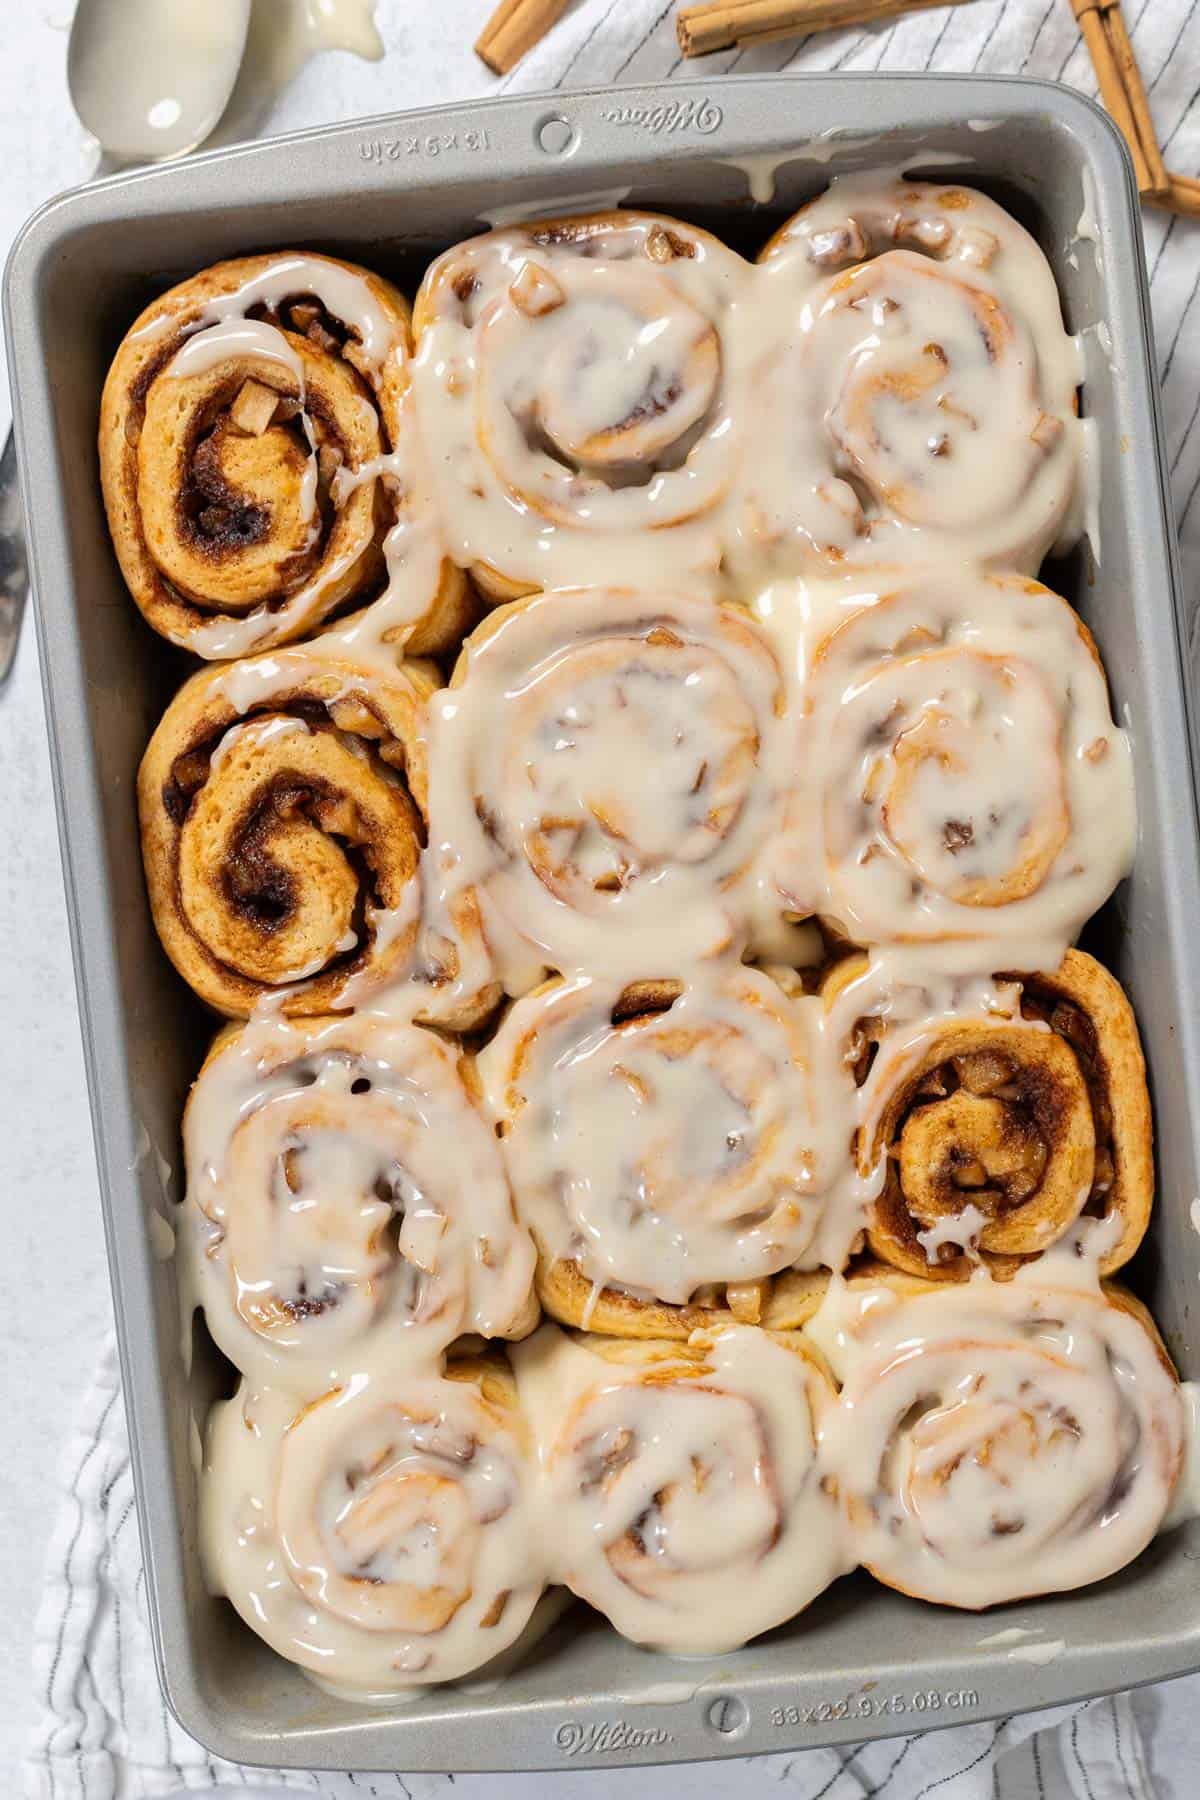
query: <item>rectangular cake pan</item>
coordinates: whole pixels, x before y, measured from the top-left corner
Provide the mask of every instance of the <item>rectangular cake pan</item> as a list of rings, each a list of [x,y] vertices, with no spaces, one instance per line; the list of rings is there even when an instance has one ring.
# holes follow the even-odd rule
[[[1141,1020],[1156,1109],[1160,1192],[1154,1227],[1133,1272],[1184,1374],[1200,1378],[1199,1244],[1188,1210],[1200,1190],[1200,1012],[1194,964],[1200,888],[1178,577],[1167,496],[1136,193],[1124,147],[1106,115],[1075,93],[1042,82],[956,77],[775,76],[499,101],[363,121],[120,177],[54,200],[27,225],[9,261],[4,303],[66,878],[156,1655],[167,1700],[182,1724],[215,1753],[248,1763],[362,1771],[576,1768],[786,1750],[989,1718],[1200,1668],[1200,1520],[1159,1538],[1131,1569],[1089,1590],[975,1616],[917,1605],[858,1576],[839,1583],[796,1622],[732,1656],[681,1663],[636,1649],[578,1608],[507,1682],[371,1711],[323,1695],[205,1592],[197,1555],[193,1419],[201,1417],[219,1375],[202,1348],[189,1378],[181,1354],[174,1267],[154,1252],[180,1188],[179,1120],[212,1027],[160,953],[144,895],[134,799],[137,760],[185,665],[143,625],[110,551],[97,478],[95,436],[100,384],[122,332],[151,294],[218,258],[308,245],[363,261],[412,288],[433,253],[523,206],[582,210],[623,200],[679,213],[751,252],[835,171],[890,162],[987,188],[1031,227],[1047,252],[1088,357],[1083,409],[1095,418],[1100,449],[1099,546],[1050,573],[1095,631],[1135,753],[1140,822],[1136,869],[1087,936],[1128,987]],[[1035,1665],[983,1641],[1017,1625],[1051,1656]],[[773,201],[756,205],[767,161],[780,158]]]

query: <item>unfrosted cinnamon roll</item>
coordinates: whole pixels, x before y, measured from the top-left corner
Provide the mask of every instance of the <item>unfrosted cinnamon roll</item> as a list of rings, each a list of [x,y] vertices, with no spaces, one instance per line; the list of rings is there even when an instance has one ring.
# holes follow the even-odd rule
[[[484,937],[504,988],[516,995],[534,984],[544,968],[601,970],[614,964],[651,976],[689,956],[712,957],[752,933],[761,902],[755,874],[781,822],[792,761],[785,731],[783,674],[769,642],[747,613],[730,605],[658,592],[595,588],[535,596],[494,611],[466,642],[449,690],[430,716],[431,836],[441,894],[432,922],[471,889],[477,895]],[[773,892],[768,904],[782,914],[782,901]]]
[[[822,1038],[820,1001],[790,994],[764,972],[736,965],[679,979],[621,986],[590,981],[554,982],[516,1003],[478,1063],[485,1105],[501,1132],[517,1208],[539,1246],[538,1294],[548,1313],[566,1322],[630,1336],[678,1337],[731,1316],[750,1322],[799,1323],[807,1296],[797,1280],[776,1300],[771,1277],[797,1264],[840,1263],[861,1224],[862,1193],[851,1168],[855,1091],[838,1053]]]
[[[527,1625],[544,1585],[546,1562],[532,1503],[530,1441],[510,1371],[499,1358],[452,1360],[444,1376],[399,1370],[333,1390],[302,1408],[282,1390],[244,1384],[233,1398],[215,1408],[209,1428],[201,1487],[201,1535],[207,1577],[214,1592],[226,1595],[249,1627],[324,1685],[363,1699],[453,1679],[480,1668],[512,1645]]]
[[[636,1642],[683,1653],[715,1653],[735,1648],[799,1612],[851,1563],[834,1496],[821,1478],[815,1447],[834,1397],[824,1369],[797,1334],[780,1338],[745,1327],[697,1334],[686,1344],[587,1337],[546,1326],[516,1351],[518,1386],[538,1442],[542,1474],[542,1513],[553,1573]]]
[[[824,1416],[821,1469],[837,1488],[860,1560],[879,1580],[917,1598],[972,1609],[1085,1585],[1115,1572],[1139,1554],[1164,1522],[1181,1466],[1185,1421],[1175,1372],[1146,1309],[1120,1288],[1036,1285],[1024,1276],[1011,1283],[972,1282],[969,1287],[929,1286],[922,1295],[860,1280],[835,1301],[842,1313],[842,1330],[819,1334],[843,1382],[838,1408]]]
[[[1002,975],[992,1010],[922,1013],[921,1003],[889,990],[874,995],[875,1016],[858,1017],[854,1026],[863,1107],[857,1153],[862,1171],[880,1170],[885,1182],[868,1213],[867,1238],[874,1255],[902,1270],[939,1279],[965,1279],[981,1260],[1003,1279],[1056,1243],[1080,1215],[1104,1219],[1112,1233],[1099,1265],[1105,1275],[1122,1267],[1135,1253],[1149,1222],[1154,1190],[1151,1114],[1143,1058],[1132,1008],[1116,980],[1090,956],[1071,949],[1055,973]],[[826,985],[826,1007],[847,1014],[855,1010],[855,986],[865,965],[847,962]]]
[[[1065,334],[1055,280],[1040,248],[1011,215],[974,189],[911,182],[874,172],[841,177],[778,232],[762,254],[765,354],[756,398],[765,439],[776,447],[747,472],[742,554],[758,564],[927,555],[931,547],[1033,573],[1050,547],[1071,535],[1082,445],[1075,395],[1081,372],[1077,344]]]
[[[1104,672],[1091,635],[1066,602],[1030,578],[940,568],[903,581],[860,607],[839,592],[832,614],[817,606],[800,629],[808,666],[797,759],[800,773],[779,865],[780,884],[797,910],[823,913],[859,944],[976,938],[995,942],[998,967],[1006,940],[1039,945],[1038,961],[1051,967],[1130,867],[1134,832],[1134,792],[1128,739],[1113,723]],[[787,630],[784,598],[777,596],[776,627]]]
[[[99,440],[102,480],[113,544],[132,595],[153,629],[206,659],[227,659],[295,640],[336,612],[377,592],[385,577],[385,537],[395,528],[398,561],[415,529],[424,478],[409,395],[410,313],[405,299],[382,277],[328,257],[286,252],[233,260],[203,271],[159,297],[135,321],[117,353],[103,391]],[[460,574],[436,548],[403,571],[408,588],[391,624],[416,654],[444,648],[465,630],[471,612]]]
[[[340,636],[198,673],[178,692],[153,735],[139,771],[138,792],[145,871],[154,919],[165,949],[183,978],[208,1003],[228,1016],[246,1016],[263,996],[277,996],[284,1014],[312,1016],[336,1010],[406,967],[417,929],[425,783],[421,730],[425,705],[438,684],[433,665],[358,652]]]
[[[249,1376],[311,1395],[363,1367],[434,1358],[462,1332],[515,1338],[533,1329],[539,1313],[532,1289],[534,1248],[515,1218],[498,1145],[476,1107],[460,1053],[435,1034],[403,1023],[361,1015],[300,1022],[261,1018],[219,1036],[191,1092],[184,1121],[188,1197],[181,1238],[190,1298],[199,1301],[218,1346]]]
[[[417,346],[414,376],[420,421],[453,554],[494,601],[595,580],[598,565],[611,582],[647,587],[718,570],[721,549],[713,515],[729,488],[745,423],[730,397],[738,354],[731,334],[733,311],[745,298],[750,271],[741,258],[708,234],[668,218],[624,212],[536,222],[495,231],[455,247],[433,262],[413,309]]]

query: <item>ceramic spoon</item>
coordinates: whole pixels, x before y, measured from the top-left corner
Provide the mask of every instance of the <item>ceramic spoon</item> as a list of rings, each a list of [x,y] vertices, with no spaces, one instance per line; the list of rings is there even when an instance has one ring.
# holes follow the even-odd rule
[[[72,103],[81,121],[112,159],[140,163],[182,155],[207,139],[224,113],[242,62],[250,16],[250,0],[80,0],[71,30],[66,71]]]

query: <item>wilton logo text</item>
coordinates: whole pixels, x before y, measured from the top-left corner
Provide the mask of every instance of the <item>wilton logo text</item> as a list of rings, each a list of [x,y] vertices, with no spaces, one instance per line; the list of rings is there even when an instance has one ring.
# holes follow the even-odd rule
[[[578,1721],[566,1721],[555,1730],[554,1744],[568,1756],[574,1757],[589,1754],[608,1754],[654,1747],[673,1742],[672,1734],[662,1728],[634,1726],[623,1720],[606,1721],[586,1725]]]
[[[708,136],[720,127],[723,121],[723,109],[706,98],[698,101],[692,99],[647,107],[625,106],[608,108],[600,115],[607,122],[626,127],[636,127],[654,135],[684,131],[694,131]]]

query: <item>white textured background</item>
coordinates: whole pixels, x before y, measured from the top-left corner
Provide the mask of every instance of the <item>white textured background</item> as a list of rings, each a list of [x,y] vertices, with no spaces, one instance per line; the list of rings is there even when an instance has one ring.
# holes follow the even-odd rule
[[[0,1404],[0,1795],[11,1794],[28,1720],[30,1630],[50,1516],[47,1503],[61,1439],[85,1384],[109,1305],[33,633],[26,631],[12,685],[0,701],[0,1009],[3,1079],[0,1083],[0,1201],[5,1217],[5,1352]],[[381,0],[376,12],[389,57],[375,66],[337,55],[311,65],[261,124],[271,132],[421,102],[452,101],[497,88],[469,50],[490,0]],[[0,61],[0,248],[6,248],[26,214],[48,196],[91,175],[95,155],[69,107],[64,76],[71,0],[3,0],[5,35]],[[919,15],[898,28],[831,35],[812,42],[804,66],[858,69],[919,67],[934,53],[939,67],[1012,73],[1027,65],[1088,87],[1088,69],[1066,1],[981,0],[956,12]],[[521,74],[520,85],[656,79],[671,73],[676,59],[669,3],[616,67],[604,44],[620,26],[621,0],[579,0],[574,11]],[[1196,0],[1130,0],[1127,10],[1141,40],[1153,29],[1156,60],[1146,66],[1160,127],[1178,153],[1194,135],[1200,104],[1200,62]],[[1154,1690],[1139,1703],[1162,1800],[1193,1800],[1200,1791],[1200,1682]],[[1195,272],[1160,327],[1160,366],[1200,338],[1200,225],[1154,221],[1150,229],[1151,266],[1190,256]],[[1200,393],[1178,396],[1168,418],[1168,439],[1187,536],[1200,544]],[[775,45],[742,58],[730,52],[703,65],[714,74],[733,66],[782,68],[795,46]],[[748,1795],[762,1786],[751,1765],[725,1766],[718,1791]],[[0,430],[8,421],[7,376],[0,368]],[[681,1780],[664,1771],[658,1779],[664,1796]],[[516,1796],[518,1781],[495,1785]]]

